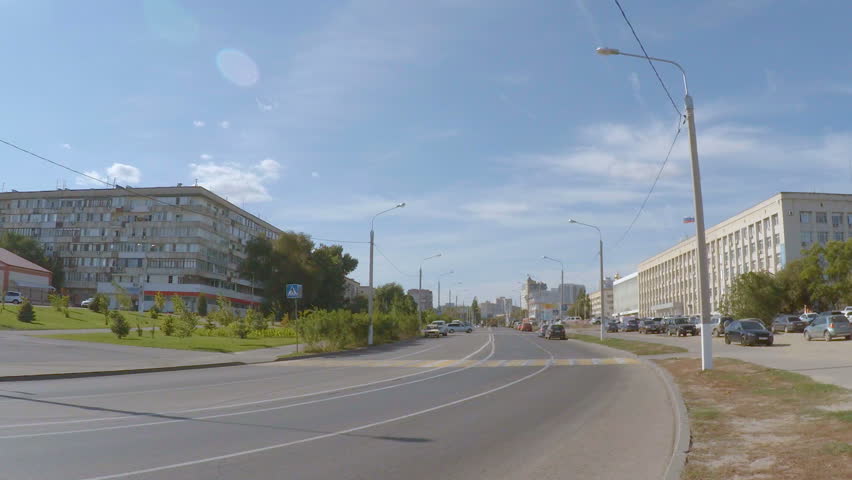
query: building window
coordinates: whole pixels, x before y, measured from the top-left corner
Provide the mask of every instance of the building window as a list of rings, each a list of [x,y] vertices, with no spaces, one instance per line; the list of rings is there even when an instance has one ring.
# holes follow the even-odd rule
[[[825,212],[817,212],[816,215],[816,223],[819,224],[826,224],[827,222],[827,213]]]
[[[833,232],[833,240],[843,242],[844,240],[844,232],[840,231],[839,232],[835,231],[837,232]]]
[[[800,213],[800,223],[801,223],[805,224],[810,223],[810,218],[811,212],[807,212],[803,211],[801,212]]]
[[[774,242],[776,246],[780,244],[780,234],[776,233],[775,235],[774,233]]]
[[[828,242],[829,236],[829,232],[817,232],[817,238],[819,243],[824,244]]]
[[[836,213],[832,213],[831,218],[832,224],[835,228],[840,226],[842,222],[842,213],[838,213],[834,212]]]
[[[800,231],[800,236],[801,246],[804,247],[808,246],[813,240],[813,232],[807,231],[802,231],[801,233]]]
[[[781,258],[780,254],[776,254],[775,259],[776,268],[780,267],[781,263]]]

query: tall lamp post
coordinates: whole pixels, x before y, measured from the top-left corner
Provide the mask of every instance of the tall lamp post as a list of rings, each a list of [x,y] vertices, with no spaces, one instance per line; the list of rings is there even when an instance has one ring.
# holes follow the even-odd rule
[[[441,253],[439,253],[423,259],[420,263],[419,271],[418,300],[418,329],[422,323],[422,305],[423,301],[422,278],[422,266],[425,261],[436,258],[441,257]]]
[[[703,203],[697,145],[697,135],[695,125],[693,100],[689,93],[686,73],[682,66],[675,61],[635,54],[625,53],[617,49],[600,47],[595,50],[599,55],[620,55],[645,59],[649,61],[667,63],[673,65],[680,70],[683,79],[684,91],[685,116],[687,120],[690,145],[692,178],[694,199],[696,237],[697,245],[696,250],[698,258],[697,273],[699,288],[699,297],[701,316],[701,346],[702,370],[711,370],[713,365],[712,354],[712,339],[710,329],[710,301],[707,260]]]
[[[599,275],[601,312],[600,333],[600,340],[604,340],[605,334],[605,308],[604,281],[603,258],[603,250],[602,235],[599,227],[577,221],[573,219],[569,219],[569,223],[585,226],[597,230],[599,237]]]
[[[454,307],[458,307],[457,302],[453,302],[452,289],[452,285],[457,285],[455,286],[461,285],[464,283],[462,282],[457,282],[453,284],[452,283],[448,293],[448,303],[453,304]],[[457,300],[457,296],[456,294],[456,298]]]
[[[548,256],[542,256],[542,259],[552,261],[561,264],[561,273],[560,292],[560,296],[559,319],[561,323],[563,314],[562,314],[564,303],[564,263],[560,260],[552,258]]]
[[[440,305],[441,299],[441,288],[440,279],[444,276],[453,274],[455,272],[452,270],[449,271],[439,275],[438,278],[438,313],[441,314],[442,312],[441,303]]]
[[[374,215],[371,220],[370,241],[369,268],[369,290],[370,290],[368,298],[368,315],[370,320],[368,332],[368,345],[373,345],[373,332],[374,316],[373,312],[374,292],[373,280],[374,250],[374,223],[376,218],[380,215],[391,211],[398,208],[403,208],[406,204],[403,202],[389,209],[380,212]]]

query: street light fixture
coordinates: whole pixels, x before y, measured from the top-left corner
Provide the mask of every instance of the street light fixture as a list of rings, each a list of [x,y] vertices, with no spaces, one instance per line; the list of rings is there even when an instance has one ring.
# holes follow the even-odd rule
[[[603,341],[605,336],[605,312],[604,289],[603,251],[603,247],[602,236],[600,228],[596,226],[577,221],[573,219],[569,219],[569,223],[585,226],[597,230],[599,237],[599,261],[600,301],[601,305],[600,340]]]
[[[370,321],[368,332],[368,345],[373,345],[373,332],[374,316],[373,312],[374,292],[373,281],[374,247],[374,223],[376,218],[380,215],[391,211],[398,208],[402,208],[406,206],[405,202],[402,202],[393,207],[375,214],[371,219],[370,242],[369,267],[369,285],[368,308],[368,313]]]
[[[563,293],[564,285],[564,264],[562,261],[545,255],[546,256],[542,256],[542,259],[552,261],[560,264],[561,266],[560,298],[559,317],[560,323],[563,318],[563,312],[562,314],[564,303],[564,291]]]
[[[441,303],[441,286],[440,279],[441,277],[453,274],[455,272],[451,270],[442,274],[438,275],[438,313],[441,314],[442,312]]]
[[[694,199],[696,238],[697,244],[696,251],[698,258],[697,272],[699,287],[699,295],[701,322],[701,346],[702,370],[711,370],[713,365],[712,356],[712,339],[709,326],[710,318],[710,302],[707,259],[703,203],[697,145],[697,135],[695,125],[693,100],[689,93],[686,72],[680,64],[671,60],[622,52],[617,49],[601,47],[596,50],[599,55],[620,55],[645,59],[651,61],[671,64],[678,68],[682,75],[684,87],[684,93],[685,115],[688,126],[690,145],[692,178]]]
[[[420,264],[419,271],[418,300],[418,329],[422,323],[422,305],[423,301],[422,278],[422,266],[425,261],[443,256],[439,253],[423,259]]]

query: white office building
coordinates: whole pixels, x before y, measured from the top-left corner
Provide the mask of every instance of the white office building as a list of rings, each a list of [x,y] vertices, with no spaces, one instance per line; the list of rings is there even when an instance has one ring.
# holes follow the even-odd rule
[[[801,251],[815,243],[826,243],[833,240],[844,241],[852,236],[852,194],[841,194],[781,192],[706,230],[706,238],[711,309],[715,312],[722,298],[738,275],[752,271],[778,272],[788,262],[801,257]],[[657,316],[677,314],[700,314],[694,236],[640,263],[638,271],[639,279],[639,315],[644,316]]]
[[[618,317],[626,317],[639,315],[639,284],[638,271],[622,277],[613,280],[613,316]]]

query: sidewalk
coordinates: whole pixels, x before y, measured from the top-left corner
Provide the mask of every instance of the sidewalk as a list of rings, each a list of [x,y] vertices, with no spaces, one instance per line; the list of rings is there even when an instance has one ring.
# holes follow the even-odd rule
[[[834,384],[852,390],[852,341],[836,340],[829,343],[819,340],[808,342],[804,340],[801,334],[791,333],[787,334],[776,334],[773,347],[756,346],[751,348],[738,345],[725,345],[723,337],[713,337],[713,356],[737,359],[768,367],[796,372],[806,375],[819,382]],[[631,332],[629,333],[607,333],[608,337],[680,346],[688,349],[688,353],[645,357],[650,358],[691,357],[698,358],[700,354],[700,337],[673,337],[653,334],[647,335]],[[578,328],[571,332],[595,335],[599,334],[600,329]]]
[[[295,352],[297,345],[290,345],[232,353],[224,353],[139,347],[97,343],[79,342],[37,337],[54,332],[46,331],[0,331],[0,381],[14,381],[8,377],[43,375],[98,373],[120,372],[127,373],[132,370],[198,368],[205,366],[219,366],[271,362],[279,356]],[[70,333],[74,331],[62,330],[56,333]]]

